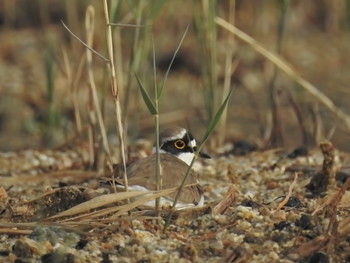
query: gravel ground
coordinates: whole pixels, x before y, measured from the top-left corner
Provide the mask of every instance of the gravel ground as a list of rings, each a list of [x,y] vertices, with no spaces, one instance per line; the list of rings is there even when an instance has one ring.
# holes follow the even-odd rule
[[[227,149],[217,153],[215,158],[198,163],[195,168],[205,191],[206,207],[184,210],[175,212],[166,231],[162,231],[169,215],[168,210],[163,210],[157,218],[152,211],[146,211],[139,208],[114,218],[109,214],[92,219],[75,217],[67,217],[56,220],[47,218],[78,204],[87,201],[96,195],[103,194],[97,183],[100,174],[79,170],[79,162],[73,161],[69,164],[76,169],[66,167],[63,171],[61,165],[52,166],[56,171],[43,172],[39,170],[40,165],[34,168],[1,176],[3,185],[0,192],[1,209],[0,228],[0,262],[314,262],[350,262],[349,194],[347,190],[350,158],[349,154],[336,151],[330,143],[326,143],[329,147],[314,150],[298,149],[296,151],[276,150],[253,152],[243,156],[234,156]],[[322,182],[326,184],[324,191],[318,192],[309,183],[327,171],[330,177]],[[71,159],[78,158],[83,159],[82,154],[73,155],[69,152]],[[1,156],[2,163],[9,159],[8,154]],[[330,155],[331,163],[326,160]],[[14,177],[18,183],[12,182]],[[54,164],[56,159],[50,159]]]

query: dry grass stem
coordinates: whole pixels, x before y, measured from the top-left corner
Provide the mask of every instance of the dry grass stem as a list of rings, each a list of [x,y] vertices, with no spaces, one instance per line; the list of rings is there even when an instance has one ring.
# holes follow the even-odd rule
[[[128,180],[126,172],[126,156],[125,149],[124,130],[122,122],[122,117],[120,101],[119,90],[117,84],[116,71],[114,61],[113,41],[112,30],[109,19],[109,12],[107,0],[104,0],[103,3],[104,14],[106,25],[106,34],[108,53],[110,62],[109,67],[111,75],[111,89],[114,99],[115,105],[115,109],[117,128],[120,146],[120,155],[122,164],[124,168],[124,180],[125,190],[128,191]],[[114,177],[114,173],[113,174]]]
[[[0,234],[13,235],[28,235],[33,231],[31,230],[27,230],[11,228],[0,228]]]
[[[221,18],[216,17],[215,22],[236,36],[243,41],[249,44],[252,48],[270,61],[286,74],[317,99],[332,112],[341,120],[343,121],[346,127],[350,130],[350,117],[340,109],[325,95],[309,82],[300,76],[301,75],[297,72],[286,62],[278,55],[264,48],[261,44],[251,37],[245,33]]]
[[[212,211],[212,215],[214,215],[223,214],[226,210],[228,208],[232,205],[236,198],[237,193],[237,189],[232,185],[231,185],[227,192],[221,201],[214,207]]]
[[[297,183],[298,175],[297,171],[294,175],[294,177],[293,181],[289,187],[288,192],[288,194],[286,196],[278,206],[275,211],[277,212],[278,211],[287,204],[287,203],[289,199],[292,195],[293,190],[295,187]]]
[[[111,204],[122,201],[126,199],[139,196],[144,194],[143,192],[133,191],[128,191],[130,192],[125,192],[109,194],[96,197],[86,202],[77,205],[63,212],[51,217],[47,218],[48,220],[55,219],[61,217],[73,216],[77,214],[89,212],[90,210],[98,208],[106,205]]]
[[[122,192],[104,195],[99,196],[92,199],[83,203],[77,205],[69,209],[51,217],[45,218],[45,223],[53,220],[62,223],[79,221],[80,222],[85,222],[93,221],[99,218],[106,217],[105,220],[110,220],[115,219],[130,212],[132,210],[137,207],[144,206],[148,202],[156,199],[160,197],[168,195],[175,192],[178,189],[174,188],[166,189],[159,191],[146,192],[134,191]],[[134,201],[128,203],[129,198]],[[111,206],[109,207],[101,208],[105,206]],[[95,209],[99,210],[93,211]],[[118,205],[118,201],[120,204]]]
[[[124,206],[115,214],[110,218],[116,218],[128,212],[137,207],[142,206],[146,203],[148,202],[169,194],[173,193],[173,192],[177,191],[177,188],[172,188],[170,189],[165,189],[158,191],[151,192],[146,194],[142,199],[138,199],[135,201]]]

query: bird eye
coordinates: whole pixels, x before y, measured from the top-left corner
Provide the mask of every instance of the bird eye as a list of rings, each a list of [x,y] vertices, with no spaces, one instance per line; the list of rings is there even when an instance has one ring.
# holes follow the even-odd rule
[[[177,140],[174,142],[174,146],[178,149],[184,149],[186,145],[184,141],[182,140]]]

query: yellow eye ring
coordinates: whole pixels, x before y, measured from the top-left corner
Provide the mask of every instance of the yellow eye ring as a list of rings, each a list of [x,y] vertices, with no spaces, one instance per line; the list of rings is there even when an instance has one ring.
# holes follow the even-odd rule
[[[178,149],[180,149],[180,150],[185,148],[186,144],[183,140],[177,140],[174,142],[174,146]]]

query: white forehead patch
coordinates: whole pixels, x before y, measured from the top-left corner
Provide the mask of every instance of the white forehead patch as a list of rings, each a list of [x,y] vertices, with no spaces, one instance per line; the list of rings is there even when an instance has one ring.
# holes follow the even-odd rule
[[[182,130],[177,130],[179,131],[175,134],[174,134],[171,136],[165,138],[161,138],[161,140],[162,144],[163,144],[168,141],[172,141],[174,140],[183,138],[186,134],[186,130],[184,129],[180,129]]]
[[[192,139],[189,143],[189,144],[192,148],[196,147],[196,143],[195,139]]]

